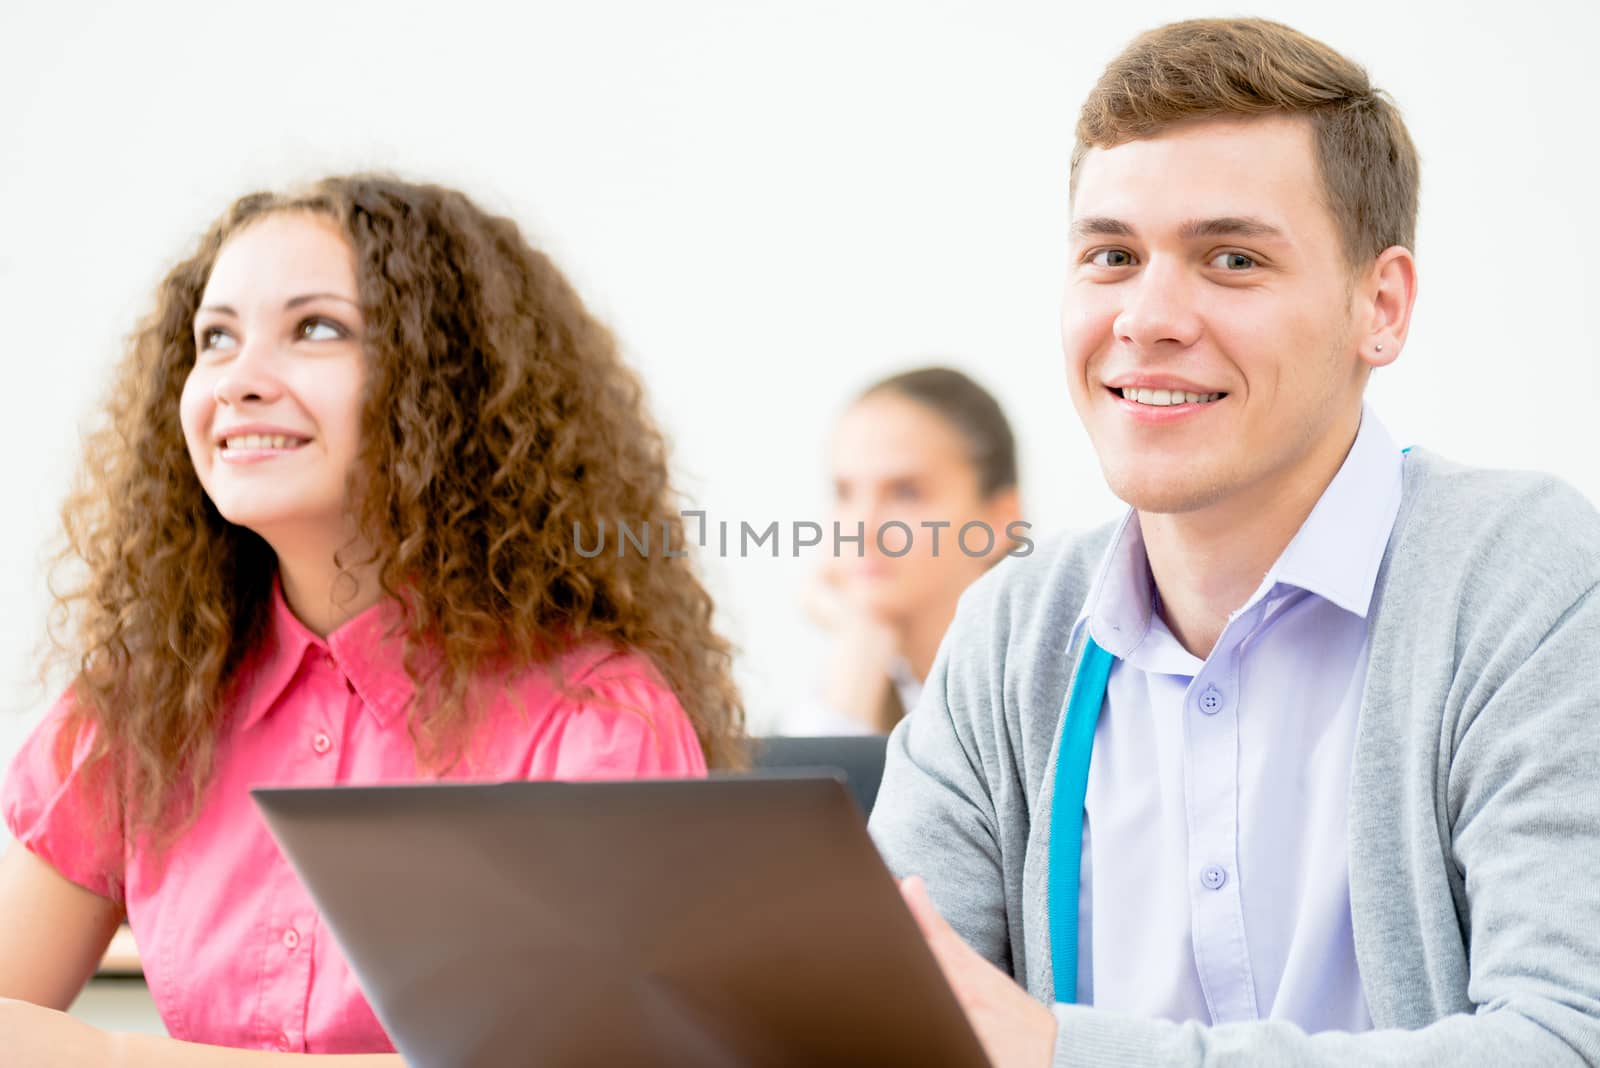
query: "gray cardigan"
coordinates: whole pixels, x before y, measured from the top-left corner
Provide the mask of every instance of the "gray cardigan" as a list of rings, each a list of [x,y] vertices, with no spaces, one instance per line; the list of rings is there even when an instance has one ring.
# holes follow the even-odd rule
[[[1082,1006],[1057,1005],[1056,1065],[1597,1065],[1600,1058],[1600,516],[1577,492],[1551,477],[1463,468],[1415,449],[1405,462],[1403,500],[1373,594],[1370,661],[1357,730],[1348,816],[1350,888],[1356,957],[1375,1031],[1306,1033],[1290,1023],[1271,1020],[1215,1026],[1126,1017]],[[1012,559],[967,591],[916,711],[895,730],[870,829],[896,874],[922,873],[942,913],[977,950],[1049,1002],[1052,976],[1046,889],[1050,810],[1061,713],[1078,654],[1066,644],[1111,533],[1109,528],[1079,538],[1042,543],[1031,556]]]

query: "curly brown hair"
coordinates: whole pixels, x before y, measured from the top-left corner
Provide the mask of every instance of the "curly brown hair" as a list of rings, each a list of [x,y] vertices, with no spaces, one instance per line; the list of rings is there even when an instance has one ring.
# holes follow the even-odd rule
[[[474,680],[554,661],[576,642],[604,641],[648,656],[688,713],[711,767],[738,767],[746,759],[742,703],[731,677],[732,646],[712,629],[713,602],[684,557],[577,553],[573,530],[623,518],[670,531],[672,543],[687,545],[662,436],[646,413],[641,384],[620,358],[615,342],[551,261],[528,243],[513,220],[488,214],[457,190],[376,175],[332,176],[295,195],[255,194],[238,199],[159,285],[155,310],[133,334],[112,386],[105,425],[88,439],[80,480],[62,510],[67,543],[57,562],[76,565],[80,580],[56,595],[52,630],[73,676],[73,724],[93,727],[98,757],[114,755],[124,819],[131,828],[156,829],[171,821],[168,805],[196,802],[210,775],[238,669],[266,632],[277,560],[263,538],[224,519],[207,497],[191,464],[179,420],[179,397],[196,356],[192,322],[218,251],[233,234],[270,213],[310,212],[336,221],[354,249],[369,371],[363,410],[357,517],[383,592],[401,605],[406,669],[417,686],[408,722],[422,754],[447,763],[472,724]]]

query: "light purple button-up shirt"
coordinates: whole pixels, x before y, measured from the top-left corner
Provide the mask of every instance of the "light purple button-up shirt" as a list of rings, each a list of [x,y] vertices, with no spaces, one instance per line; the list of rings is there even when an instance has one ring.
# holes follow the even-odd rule
[[[1200,661],[1179,644],[1153,609],[1154,589],[1137,514],[1131,511],[1111,545],[1073,633],[1087,624],[1096,643],[1117,657],[1096,731],[1086,799],[1080,894],[1079,999],[1083,1003],[1130,1014],[1217,1024],[1267,1018],[1290,1021],[1309,1031],[1370,1029],[1351,929],[1346,838],[1348,788],[1358,709],[1367,667],[1367,615],[1376,576],[1400,503],[1402,453],[1370,411],[1364,411],[1360,430],[1345,461],[1308,518],[1247,603],[1231,616],[1209,658]]]

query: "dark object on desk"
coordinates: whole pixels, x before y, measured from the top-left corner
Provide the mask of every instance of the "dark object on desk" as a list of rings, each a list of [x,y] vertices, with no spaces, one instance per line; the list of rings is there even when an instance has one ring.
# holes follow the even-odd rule
[[[103,955],[96,973],[96,978],[143,978],[143,971],[140,956],[129,928],[125,921],[116,931]]]
[[[400,1054],[413,1066],[586,1065],[804,1066],[913,1064],[933,1068],[976,1068],[987,1062],[848,795],[837,778],[757,775],[615,783],[521,783],[252,791],[270,827],[307,886]]]
[[[752,740],[751,751],[752,763],[759,768],[791,768],[837,769],[844,773],[847,787],[855,798],[864,816],[870,816],[881,781],[885,760],[887,736],[883,735],[813,737],[795,736],[770,736]]]

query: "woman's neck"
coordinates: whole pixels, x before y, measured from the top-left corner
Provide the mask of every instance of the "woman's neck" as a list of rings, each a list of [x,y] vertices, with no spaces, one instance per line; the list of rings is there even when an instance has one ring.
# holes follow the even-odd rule
[[[377,603],[382,595],[376,564],[370,563],[341,567],[331,551],[285,551],[276,547],[279,575],[285,599],[290,609],[303,624],[319,636],[325,637],[346,622]],[[359,559],[367,554],[346,549]]]
[[[946,612],[930,612],[918,613],[904,621],[896,628],[899,651],[906,661],[914,677],[920,681],[927,678],[943,638],[954,616],[954,605]]]

